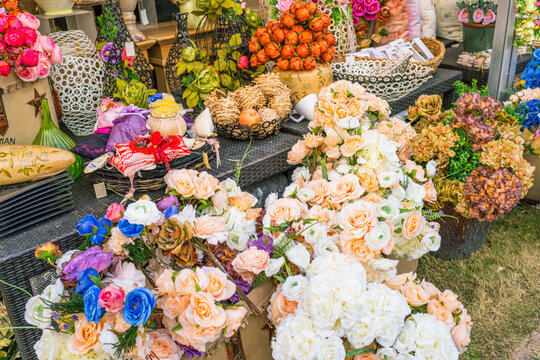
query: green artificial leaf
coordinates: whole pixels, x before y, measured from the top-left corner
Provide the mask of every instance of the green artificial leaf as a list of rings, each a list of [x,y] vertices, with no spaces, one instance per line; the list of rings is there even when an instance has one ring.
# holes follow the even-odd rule
[[[232,81],[232,79],[230,75],[226,74],[221,74],[221,82],[222,86],[227,88],[228,87],[231,85]]]
[[[193,92],[189,89],[185,89],[187,90],[184,90],[183,97],[185,99],[191,95],[192,93]]]
[[[238,69],[237,68],[236,62],[233,60],[229,60],[228,65],[230,72],[233,73],[237,72]]]
[[[214,67],[217,71],[222,72],[227,72],[229,69],[228,63],[224,60],[223,59],[219,59],[214,63]]]
[[[186,101],[186,105],[190,108],[194,108],[195,107],[199,104],[199,100],[200,100],[199,94],[193,93],[194,96],[190,96]]]
[[[238,34],[234,34],[229,41],[229,45],[232,47],[240,46],[242,43],[242,41],[241,34],[237,33]]]
[[[183,74],[187,69],[187,63],[183,61],[180,61],[175,65],[177,69],[177,75],[179,76]]]
[[[368,353],[375,353],[375,351],[374,349],[364,348],[365,349],[360,349],[352,351],[346,354],[346,357],[352,356],[365,354]]]
[[[228,53],[227,49],[221,49],[217,50],[217,55],[219,59],[226,59],[228,54]]]
[[[232,59],[236,62],[238,62],[240,57],[241,57],[241,53],[237,51],[233,51],[231,55]]]

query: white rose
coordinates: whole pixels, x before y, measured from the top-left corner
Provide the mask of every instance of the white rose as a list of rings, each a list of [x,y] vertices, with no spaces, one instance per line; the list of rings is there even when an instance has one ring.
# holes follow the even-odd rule
[[[299,179],[303,180],[304,182],[308,182],[311,176],[308,168],[304,166],[300,166],[295,169],[291,177],[293,182]]]
[[[142,199],[130,204],[129,204],[124,213],[124,218],[132,224],[144,225],[146,226],[151,225],[158,222],[161,218],[162,214],[157,207],[155,203],[149,200]]]
[[[239,195],[241,191],[237,184],[233,179],[229,178],[227,178],[227,179],[221,182],[224,186],[227,193],[228,197],[233,197]]]
[[[399,210],[395,202],[388,199],[384,199],[376,204],[376,208],[377,216],[386,219],[390,219],[394,218],[399,215]]]
[[[397,176],[395,172],[389,171],[383,171],[377,175],[379,184],[381,188],[389,188],[396,184],[397,180]]]
[[[249,236],[246,232],[241,229],[235,230],[237,229],[233,230],[228,233],[226,242],[228,246],[232,249],[239,251],[243,251],[247,249],[247,245],[249,240]]]
[[[315,195],[315,192],[310,188],[302,188],[297,192],[297,196],[298,200],[303,201],[301,202],[306,203],[311,200],[312,200]]]
[[[327,175],[328,175],[328,180],[331,181],[337,181],[341,179],[342,177],[342,175],[336,171],[334,170],[330,171],[329,171]]]
[[[36,326],[41,329],[45,329],[49,327],[51,323],[52,312],[49,306],[47,306],[40,295],[31,298],[27,301],[26,305],[26,309],[24,317],[26,322],[32,325]]]
[[[312,293],[310,293],[306,300],[307,304],[308,312],[311,316],[315,327],[321,330],[326,331],[333,329],[341,316],[342,312],[342,302],[336,301],[328,294],[323,294],[324,296]]]
[[[177,219],[182,223],[187,222],[193,225],[196,217],[196,210],[193,206],[193,205],[189,204],[184,207],[179,213],[180,214],[173,215],[172,217]]]
[[[421,246],[428,251],[437,251],[440,247],[441,241],[441,237],[438,232],[432,231],[428,231],[423,237],[421,241]]]
[[[397,188],[391,190],[392,192],[391,194],[393,198],[394,198],[399,202],[401,202],[405,197],[406,193],[402,186],[398,186]]]
[[[297,183],[292,183],[286,187],[283,193],[282,197],[286,198],[290,198],[291,197],[295,198],[297,193],[300,188]]]
[[[437,164],[435,160],[430,160],[426,165],[426,172],[427,176],[431,178],[435,176],[437,169]]]
[[[366,268],[367,277],[369,282],[375,282],[379,283],[390,279],[396,276],[397,272],[396,267],[399,261],[382,258],[376,259],[370,261]]]
[[[41,297],[47,301],[54,303],[58,303],[62,300],[62,296],[64,291],[64,287],[62,282],[61,279],[57,279],[54,284],[48,285],[44,290]]]
[[[390,243],[391,235],[389,225],[384,222],[380,222],[373,226],[365,237],[365,243],[367,247],[373,251],[377,251],[382,249]]]
[[[345,358],[346,352],[344,347],[343,342],[339,337],[336,336],[323,340],[317,354],[317,360],[341,360]]]
[[[305,271],[309,265],[310,261],[310,254],[303,244],[297,243],[299,244],[294,245],[288,250],[286,251],[285,255],[287,259],[297,266],[302,270]]]
[[[390,347],[386,347],[388,348],[379,348],[376,353],[376,358],[379,360],[396,360],[398,355],[396,350]]]
[[[376,339],[372,331],[372,323],[370,319],[364,317],[353,326],[350,331],[348,331],[346,335],[348,340],[354,348],[359,349],[364,347],[372,343]]]
[[[280,270],[283,266],[285,262],[285,261],[284,257],[280,257],[276,259],[269,259],[269,262],[265,270],[265,274],[267,277],[271,277],[279,272]]]
[[[265,200],[265,209],[269,209],[267,208],[278,199],[278,197],[277,193],[270,193]]]
[[[358,118],[354,116],[348,116],[338,121],[337,125],[342,128],[345,129],[355,129],[359,127],[360,126],[360,122]]]
[[[242,212],[237,208],[233,206],[228,211],[223,214],[223,216],[226,220],[226,225],[228,230],[231,231],[237,229],[243,229],[244,227],[244,222],[246,221],[246,217],[244,212]]]
[[[118,337],[112,330],[109,325],[106,324],[101,332],[99,336],[99,341],[102,346],[102,350],[111,356],[116,357],[116,346],[119,341]]]
[[[340,252],[338,247],[334,242],[327,238],[324,239],[318,242],[313,246],[314,250],[314,257],[316,257],[323,256],[325,253],[330,252],[338,253]]]
[[[352,166],[351,166],[347,164],[340,164],[336,169],[337,172],[344,175],[352,172],[353,169]]]
[[[407,186],[405,194],[405,198],[414,202],[417,204],[421,204],[426,194],[425,188],[422,185],[418,184],[411,180],[409,180]]]
[[[290,301],[295,301],[299,302],[301,299],[308,285],[308,281],[305,277],[300,275],[292,276],[287,278],[283,284],[282,289],[282,294]]]
[[[76,250],[70,250],[62,254],[62,255],[60,258],[56,260],[55,264],[58,269],[63,269],[64,265],[65,265],[71,260],[72,256],[81,251],[74,249]],[[57,270],[57,274],[61,272]]]
[[[301,233],[305,240],[310,244],[315,244],[327,238],[327,232],[325,226],[319,223],[314,223],[316,224],[308,224]]]
[[[51,360],[60,359],[61,350],[65,343],[65,338],[67,335],[55,332],[51,330],[44,330],[41,337],[39,341],[34,344],[34,349],[36,353],[38,360]]]
[[[399,144],[393,141],[388,141],[386,142],[387,143],[383,142],[378,143],[378,149],[382,156],[383,155],[388,161],[393,162],[399,162],[399,159],[397,153],[397,149],[399,148]],[[382,136],[386,141],[386,139],[383,134]]]
[[[382,312],[377,316],[376,320],[373,325],[373,330],[376,335],[376,339],[378,343],[382,346],[390,347],[395,341],[404,323],[404,318],[393,312],[388,311],[386,312]]]

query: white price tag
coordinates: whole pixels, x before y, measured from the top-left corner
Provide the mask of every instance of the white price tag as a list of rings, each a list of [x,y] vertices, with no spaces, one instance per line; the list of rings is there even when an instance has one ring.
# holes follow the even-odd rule
[[[95,194],[97,199],[103,198],[107,196],[107,192],[104,181],[93,185],[94,187]]]
[[[137,54],[135,54],[135,50],[134,43],[130,41],[125,43],[126,55],[129,57],[133,57]]]
[[[146,9],[142,9],[140,12],[140,16],[141,22],[143,26],[149,24],[149,20],[148,19]]]

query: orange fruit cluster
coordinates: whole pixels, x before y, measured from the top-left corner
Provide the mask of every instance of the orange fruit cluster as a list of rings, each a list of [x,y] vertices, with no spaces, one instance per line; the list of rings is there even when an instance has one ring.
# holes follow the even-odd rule
[[[276,61],[276,65],[282,70],[291,70],[298,71],[315,69],[318,59],[323,63],[330,62],[334,57],[336,51],[335,47],[336,41],[334,37],[328,30],[332,19],[318,9],[317,3],[311,2],[298,1],[291,4],[289,9],[283,13],[279,21],[272,20],[264,27],[257,29],[249,44],[249,49],[252,54],[250,61],[252,67],[257,67],[271,60]]]

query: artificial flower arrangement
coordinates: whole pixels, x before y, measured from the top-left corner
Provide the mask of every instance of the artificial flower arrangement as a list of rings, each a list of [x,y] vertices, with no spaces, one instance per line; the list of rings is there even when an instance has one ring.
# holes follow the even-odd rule
[[[318,4],[314,2],[294,1],[287,10],[283,12],[279,20],[272,20],[264,27],[257,29],[249,44],[249,50],[252,54],[250,61],[252,67],[258,67],[270,61],[275,61],[278,68],[282,70],[307,71],[315,69],[318,61],[325,63],[332,61],[336,51],[335,47],[336,41],[328,29],[332,22],[331,17],[318,9]]]
[[[310,359],[343,360],[350,356],[362,360],[421,359],[457,360],[469,344],[472,323],[467,311],[452,291],[446,290],[442,292],[426,280],[419,281],[414,273],[401,274],[383,282],[368,282],[364,268],[353,257],[325,248],[322,253],[316,253],[315,258],[304,275],[288,276],[272,296],[268,311],[269,317],[277,326],[275,336],[272,341],[273,358],[277,360],[286,359]]]
[[[463,0],[455,2],[458,8],[458,18],[460,22],[467,24],[471,23],[476,24],[480,24],[486,26],[495,23],[498,3],[498,0]]]
[[[390,21],[391,15],[387,5],[388,0],[353,0],[349,3],[352,10],[352,16],[358,42],[361,48],[365,48],[371,46],[372,41],[378,43],[388,34],[388,30],[383,26]]]
[[[45,260],[55,267],[60,278],[41,294],[33,297],[27,302],[25,320],[43,330],[42,338],[35,346],[38,359],[78,358],[83,359],[179,359],[203,355],[214,341],[235,335],[248,311],[237,302],[245,299],[251,287],[248,277],[234,270],[264,271],[267,264],[258,257],[240,256],[239,251],[265,246],[264,241],[257,238],[256,221],[262,209],[255,208],[257,200],[254,196],[241,190],[233,180],[219,181],[207,173],[184,169],[170,171],[165,177],[169,195],[156,203],[144,197],[128,205],[112,204],[103,217],[86,216],[77,223],[77,231],[86,238],[80,249],[61,253],[55,245],[47,244],[36,250],[36,257]]]
[[[532,51],[532,45],[535,40],[540,40],[540,1],[536,0],[516,0],[516,14],[515,31],[514,46],[518,49],[526,48],[526,52]]]
[[[532,186],[534,168],[523,158],[524,150],[523,140],[519,135],[519,126],[512,110],[504,107],[493,98],[487,95],[487,88],[477,89],[475,83],[471,89],[462,84],[458,90],[460,94],[454,109],[443,114],[439,111],[430,114],[431,120],[424,117],[421,101],[409,109],[409,120],[418,121],[417,126],[419,133],[412,141],[412,159],[419,163],[436,169],[436,177],[433,181],[437,190],[438,201],[426,204],[431,210],[456,210],[459,215],[484,221],[492,221],[511,211],[527,193],[528,189]]]
[[[40,22],[35,16],[19,9],[17,1],[4,1],[0,7],[0,33],[1,37],[0,42],[0,75],[6,77],[10,74],[13,68],[18,77],[25,82],[31,82],[36,80],[46,78],[49,74],[52,63],[57,64],[62,63],[62,54],[60,48],[50,37],[41,35],[38,30]]]

